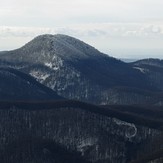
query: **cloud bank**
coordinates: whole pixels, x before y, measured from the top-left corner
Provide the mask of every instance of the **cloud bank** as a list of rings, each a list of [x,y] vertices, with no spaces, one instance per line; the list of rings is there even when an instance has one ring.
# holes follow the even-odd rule
[[[162,0],[113,0],[45,0],[47,1],[41,0],[6,0],[1,2],[0,11],[0,50],[4,50],[18,48],[38,35],[47,33],[52,34],[60,33],[70,35],[78,38],[94,46],[100,50],[106,52],[106,53],[118,49],[133,49],[133,54],[136,49],[162,49],[163,35],[163,14],[162,10],[163,2]],[[131,54],[127,53],[122,55],[131,56]],[[119,54],[123,51],[119,50]]]

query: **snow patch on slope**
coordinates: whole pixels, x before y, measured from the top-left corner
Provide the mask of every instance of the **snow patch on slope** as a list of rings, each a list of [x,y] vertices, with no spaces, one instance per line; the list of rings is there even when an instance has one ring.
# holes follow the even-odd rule
[[[137,133],[137,129],[135,125],[133,123],[129,123],[124,121],[122,121],[118,119],[114,118],[113,121],[118,125],[122,126],[126,126],[127,128],[126,129],[125,136],[130,139],[130,138],[135,137]]]
[[[143,73],[145,73],[145,69],[138,67],[133,67],[133,68],[138,70]]]
[[[45,65],[46,66],[50,68],[54,67],[53,66],[51,62],[50,63],[46,62]]]
[[[46,66],[50,68],[50,69],[57,70],[59,69],[59,66],[53,65],[53,63],[51,62],[47,63],[49,62],[46,62],[45,65]]]
[[[79,151],[83,154],[81,155],[84,155],[85,151],[92,146],[97,144],[97,139],[93,138],[87,138],[83,140],[82,140],[77,147],[78,151]]]
[[[51,75],[49,74],[43,74],[38,71],[33,70],[33,72],[32,70],[29,74],[35,78],[42,83],[43,82]]]

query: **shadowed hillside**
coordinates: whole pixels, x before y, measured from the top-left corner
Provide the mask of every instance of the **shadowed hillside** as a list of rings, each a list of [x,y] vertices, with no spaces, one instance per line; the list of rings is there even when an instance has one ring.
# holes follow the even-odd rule
[[[139,158],[139,151],[149,152],[145,147],[148,140],[154,140],[162,131],[163,122],[160,116],[163,112],[160,108],[155,108],[159,110],[160,114],[155,114],[152,118],[152,112],[154,112],[154,108],[149,108],[150,112],[146,115],[147,108],[142,107],[142,109],[139,114],[140,108],[135,106],[131,107],[131,111],[129,110],[129,106],[107,106],[107,109],[103,107],[76,101],[40,102],[13,102],[7,101],[5,102],[0,102],[0,118],[1,129],[0,140],[1,148],[0,146],[1,155],[0,160],[6,159],[4,155],[8,155],[7,160],[30,160],[42,162],[54,162],[60,160],[64,162],[66,158],[74,160],[88,161],[98,163],[106,163],[110,162],[119,163],[126,163],[132,160]],[[12,150],[14,147],[16,154]],[[6,161],[5,163],[10,163],[10,161]],[[42,157],[38,157],[40,153]]]

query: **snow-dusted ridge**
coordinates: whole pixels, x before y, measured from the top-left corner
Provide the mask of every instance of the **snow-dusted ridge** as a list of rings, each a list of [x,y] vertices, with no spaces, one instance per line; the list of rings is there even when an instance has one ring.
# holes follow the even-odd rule
[[[75,38],[65,35],[60,34],[52,35],[44,34],[46,35],[41,35],[35,38],[30,42],[26,44],[23,48],[31,48],[34,46],[40,46],[37,44],[41,44],[43,50],[49,50],[51,54],[54,54],[54,56],[57,56],[67,60],[77,60],[82,58],[86,58],[100,56],[105,54],[100,53],[98,50],[91,46]]]
[[[148,100],[144,94],[141,96],[136,92],[122,90],[124,89],[115,90],[116,87],[142,89],[153,90],[154,88],[151,88],[151,82],[148,82],[147,76],[148,72],[141,67],[137,65],[133,66],[111,57],[98,51],[98,50],[91,46],[75,38],[65,35],[60,34],[52,35],[45,34],[37,37],[19,49],[13,51],[9,51],[4,54],[0,56],[1,63],[4,67],[6,62],[6,66],[18,69],[33,76],[38,81],[48,87],[56,91],[58,94],[67,98],[74,99],[101,104],[120,103],[122,105],[125,99],[125,103],[143,102]],[[152,98],[150,93],[150,99],[154,99]],[[152,86],[156,87],[158,86],[152,85]],[[161,82],[161,80],[157,80]],[[139,67],[135,68],[132,67]]]

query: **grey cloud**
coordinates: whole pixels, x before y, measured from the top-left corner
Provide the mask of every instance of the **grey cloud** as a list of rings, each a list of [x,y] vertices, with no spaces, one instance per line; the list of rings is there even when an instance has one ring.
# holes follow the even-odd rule
[[[44,28],[22,27],[0,27],[0,50],[4,50],[9,49],[18,48],[32,39],[36,36],[42,34],[54,34],[58,33],[65,34],[78,38],[94,46],[98,49],[107,53],[107,49],[124,49],[128,48],[132,49],[139,48],[147,48],[152,46],[154,48],[162,48],[162,43],[163,39],[162,34],[163,28],[163,24],[154,25],[150,23],[142,23],[144,24],[138,23],[101,23],[89,24],[72,25],[62,28]]]

